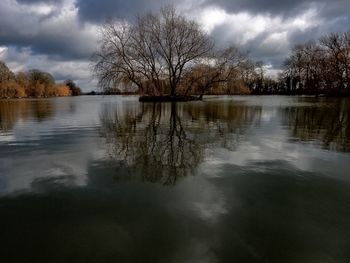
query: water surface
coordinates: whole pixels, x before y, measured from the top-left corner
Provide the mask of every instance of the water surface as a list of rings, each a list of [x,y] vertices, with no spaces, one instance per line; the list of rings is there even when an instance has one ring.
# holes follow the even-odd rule
[[[350,100],[300,97],[262,96],[207,97],[203,102],[144,104],[138,102],[137,97],[101,96],[0,101],[0,262],[350,262]]]

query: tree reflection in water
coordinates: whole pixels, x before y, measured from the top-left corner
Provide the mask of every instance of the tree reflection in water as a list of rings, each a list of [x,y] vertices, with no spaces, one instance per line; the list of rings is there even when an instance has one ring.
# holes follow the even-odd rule
[[[283,122],[289,126],[294,137],[303,141],[313,141],[320,142],[325,149],[344,151],[349,152],[350,150],[350,103],[349,99],[336,99],[327,104],[316,104],[311,106],[297,107],[288,107],[284,109],[283,116]]]
[[[137,104],[134,108],[124,109],[114,109],[108,106],[101,112],[101,134],[106,140],[110,157],[119,164],[117,175],[119,178],[125,168],[128,172],[128,177],[139,177],[146,181],[160,183],[166,185],[175,185],[178,179],[190,175],[195,175],[199,164],[210,156],[210,150],[216,147],[222,147],[234,150],[247,127],[258,117],[261,110],[259,107],[248,107],[243,104],[207,103],[195,103]]]
[[[47,99],[36,99],[32,100],[26,99],[17,99],[15,100],[0,100],[0,132],[8,132],[12,131],[15,125],[19,119],[26,120],[33,117],[36,121],[43,121],[48,119],[54,115],[55,111],[55,104],[51,100]]]
[[[26,101],[22,101],[19,103],[13,100],[1,100],[0,103],[0,133],[3,132],[7,132],[11,131],[20,117],[26,117],[23,113],[27,112],[26,108],[27,110],[28,105]]]

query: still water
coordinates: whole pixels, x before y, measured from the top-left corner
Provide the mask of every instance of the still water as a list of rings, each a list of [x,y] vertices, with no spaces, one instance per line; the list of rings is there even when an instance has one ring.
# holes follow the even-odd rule
[[[0,262],[303,262],[350,262],[350,100],[300,97],[264,96],[207,97],[203,102],[144,104],[138,102],[137,97],[99,96],[28,100],[0,100]]]

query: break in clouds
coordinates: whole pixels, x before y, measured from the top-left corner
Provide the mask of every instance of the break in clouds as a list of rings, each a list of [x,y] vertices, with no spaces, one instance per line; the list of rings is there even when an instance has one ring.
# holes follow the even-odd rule
[[[73,79],[85,90],[95,89],[95,82],[91,79],[90,66],[90,56],[97,48],[99,27],[108,17],[132,20],[139,14],[158,9],[162,6],[171,4],[188,18],[196,20],[215,40],[218,46],[223,46],[234,43],[250,54],[251,59],[260,60],[266,63],[270,74],[275,74],[281,66],[282,62],[295,44],[318,38],[330,32],[348,31],[350,23],[350,0],[318,1],[299,0],[295,1],[259,0],[182,0],[178,1],[170,0],[152,0],[148,1],[136,0],[123,1],[119,0],[48,0],[1,0],[0,5],[0,60],[5,61],[13,71],[25,70],[33,68],[51,72],[57,81],[68,79]]]

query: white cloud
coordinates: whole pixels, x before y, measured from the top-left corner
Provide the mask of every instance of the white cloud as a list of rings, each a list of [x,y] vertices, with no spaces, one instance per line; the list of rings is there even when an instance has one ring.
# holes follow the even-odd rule
[[[203,29],[208,33],[210,34],[213,30],[214,28],[223,24],[227,18],[227,15],[225,11],[221,9],[215,8],[213,9],[207,9],[203,10],[197,19],[200,24],[201,24]]]
[[[278,36],[283,38],[280,39],[286,40],[286,32],[297,30],[305,30],[312,26],[317,22],[316,17],[316,10],[312,9],[307,11],[292,18],[284,19],[279,16],[274,16],[258,14],[256,15],[245,12],[233,13],[228,13],[224,10],[219,8],[205,8],[198,14],[200,15],[194,17],[208,33],[212,33],[218,27],[223,27],[227,30],[226,35],[238,44],[244,45],[249,41],[254,39],[264,33],[269,33],[268,38],[274,41],[279,40]]]
[[[17,2],[17,8],[21,9],[22,12],[29,12],[35,15],[35,14],[40,15],[44,15],[44,16],[48,15],[53,12],[55,6],[43,3],[42,3],[27,5],[19,5]]]
[[[312,30],[314,27],[319,26],[324,23],[318,16],[318,10],[313,6],[306,10],[300,13],[296,13],[294,17],[284,17],[280,15],[262,14],[257,14],[245,12],[230,13],[221,8],[208,6],[203,8],[195,15],[188,15],[194,19],[201,25],[203,29],[214,37],[219,46],[236,45],[240,46],[243,50],[248,51],[254,60],[261,60],[269,65],[268,74],[272,76],[276,77],[278,73],[278,68],[294,44],[291,41],[291,37],[294,33],[303,34],[307,34],[308,30]]]

